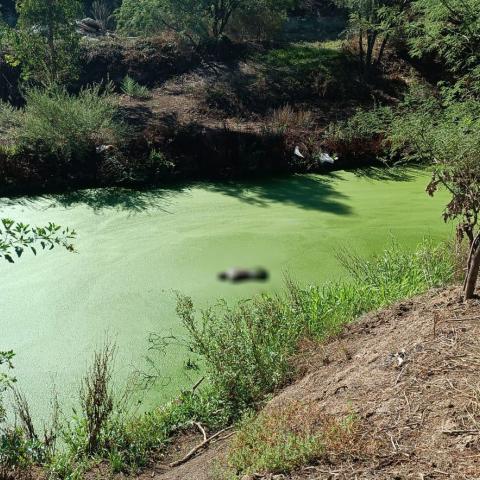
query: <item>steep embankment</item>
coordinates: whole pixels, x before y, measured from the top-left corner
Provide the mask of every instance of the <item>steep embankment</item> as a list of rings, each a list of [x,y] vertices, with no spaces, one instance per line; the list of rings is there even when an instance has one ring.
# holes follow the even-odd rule
[[[471,479],[480,478],[480,386],[478,377],[480,352],[480,300],[462,303],[459,289],[453,288],[433,292],[366,316],[346,329],[341,335],[324,345],[309,345],[297,359],[302,378],[284,390],[268,404],[263,414],[273,417],[287,405],[294,405],[308,414],[290,417],[292,432],[299,428],[298,421],[312,430],[325,428],[325,420],[353,418],[355,426],[342,436],[342,442],[327,442],[325,450],[318,458],[289,475],[274,478],[303,479],[429,479],[440,478]],[[177,468],[167,469],[159,465],[145,477],[166,480],[218,478],[218,465],[224,465],[233,437],[211,446],[209,450]],[[202,440],[200,435],[196,441],[190,437],[169,454],[172,459],[181,458],[190,446]],[[246,478],[272,478],[259,472]]]

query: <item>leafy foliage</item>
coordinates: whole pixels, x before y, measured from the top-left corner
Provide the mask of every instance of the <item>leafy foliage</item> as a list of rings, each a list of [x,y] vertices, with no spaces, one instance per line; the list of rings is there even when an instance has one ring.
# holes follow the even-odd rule
[[[434,54],[453,72],[461,79],[464,88],[474,88],[478,95],[480,91],[480,0],[416,0],[412,6],[414,21],[409,23],[409,41],[412,55],[419,57],[428,53]]]
[[[69,228],[63,229],[59,226],[51,223],[44,227],[31,227],[30,225],[4,218],[0,220],[0,257],[13,264],[15,258],[20,258],[25,251],[29,250],[36,255],[38,248],[52,250],[56,245],[61,246],[70,251],[74,250],[71,240],[75,238],[76,234],[74,230],[70,230]]]
[[[113,101],[110,86],[103,90],[101,86],[96,86],[85,88],[77,95],[70,94],[63,86],[53,86],[47,89],[39,88],[31,88],[26,91],[26,105],[24,109],[17,111],[17,122],[11,126],[10,134],[16,139],[16,148],[25,151],[29,151],[33,149],[44,154],[52,155],[64,163],[75,159],[81,160],[90,155],[94,156],[96,147],[105,144],[115,144],[122,133],[122,126],[116,118],[116,107]]]
[[[124,0],[116,15],[119,29],[125,33],[134,34],[148,34],[157,33],[164,30],[171,30],[186,36],[192,43],[196,44],[210,38],[217,40],[226,35],[230,24],[237,15],[262,11],[266,15],[274,15],[285,11],[291,4],[290,0],[202,0]]]
[[[349,13],[349,22],[347,34],[358,39],[358,53],[360,62],[364,73],[367,74],[371,73],[372,68],[380,64],[388,42],[391,38],[397,34],[401,24],[401,17],[400,13],[406,2],[399,0],[336,0],[337,5],[347,9]],[[375,58],[375,54],[377,43],[381,44]]]
[[[133,98],[140,99],[147,99],[151,97],[151,95],[147,87],[141,85],[137,82],[131,77],[127,75],[122,82],[122,89],[123,93]]]
[[[0,423],[4,422],[5,415],[5,411],[2,402],[2,394],[10,387],[13,382],[15,382],[15,378],[11,376],[10,372],[13,368],[13,359],[15,355],[13,351],[0,351]],[[5,369],[7,371],[2,371],[1,369]]]
[[[17,2],[18,20],[17,28],[10,30],[6,40],[11,51],[10,62],[14,65],[21,64],[23,77],[45,85],[68,82],[72,81],[78,73],[79,38],[75,31],[75,20],[81,12],[81,3],[77,0],[25,0]]]

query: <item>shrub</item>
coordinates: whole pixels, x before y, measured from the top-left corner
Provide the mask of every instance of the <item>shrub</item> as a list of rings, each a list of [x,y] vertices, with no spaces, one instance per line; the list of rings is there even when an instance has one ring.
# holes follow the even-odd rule
[[[358,422],[353,416],[345,418],[339,421],[322,413],[316,405],[306,405],[296,401],[292,401],[277,407],[270,408],[262,412],[257,416],[247,415],[240,425],[237,433],[228,451],[227,458],[227,469],[233,474],[228,478],[241,478],[245,475],[287,474],[301,466],[307,465],[329,453],[342,454],[362,447],[355,444],[358,439]]]
[[[111,95],[111,87],[102,90],[101,86],[94,86],[83,89],[77,96],[69,94],[65,88],[56,86],[49,89],[32,88],[26,91],[26,105],[19,125],[14,131],[18,148],[28,151],[39,151],[47,155],[51,155],[64,162],[74,160],[83,159],[89,155],[95,155],[96,147],[105,144],[118,144],[122,134],[122,126],[116,118],[117,111]]]
[[[219,397],[230,403],[234,412],[238,413],[261,402],[266,395],[284,384],[293,373],[289,360],[296,351],[300,340],[305,337],[319,339],[336,332],[347,322],[366,312],[450,282],[454,273],[454,259],[445,245],[436,246],[425,240],[414,253],[402,250],[395,242],[382,255],[366,260],[349,252],[339,254],[341,260],[352,277],[345,281],[318,286],[301,287],[288,278],[286,296],[261,295],[231,307],[220,301],[216,307],[203,310],[197,316],[192,300],[182,295],[178,296],[177,311],[188,333],[189,348],[200,357],[205,366],[209,380]]]
[[[371,157],[372,159],[384,156],[388,150],[388,140],[390,128],[394,114],[392,109],[388,107],[375,107],[374,109],[366,111],[358,108],[351,117],[346,120],[331,124],[327,130],[324,137],[324,145],[330,151],[334,152],[343,157]]]
[[[123,93],[133,98],[140,99],[147,99],[151,97],[150,90],[149,92],[148,88],[136,82],[134,79],[127,75],[122,82],[121,88]]]
[[[273,132],[273,133],[282,134],[291,129],[307,130],[313,128],[314,124],[314,117],[312,112],[307,110],[296,110],[290,105],[288,104],[284,106],[274,110],[271,115],[267,123],[267,128]]]

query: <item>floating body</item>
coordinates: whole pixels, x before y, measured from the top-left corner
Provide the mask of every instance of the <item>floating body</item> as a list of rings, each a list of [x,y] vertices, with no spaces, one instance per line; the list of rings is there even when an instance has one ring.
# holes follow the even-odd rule
[[[252,280],[260,281],[264,281],[268,280],[269,276],[268,271],[262,268],[247,269],[239,268],[234,267],[227,270],[218,274],[219,280],[225,281],[229,281],[235,283],[247,281]]]

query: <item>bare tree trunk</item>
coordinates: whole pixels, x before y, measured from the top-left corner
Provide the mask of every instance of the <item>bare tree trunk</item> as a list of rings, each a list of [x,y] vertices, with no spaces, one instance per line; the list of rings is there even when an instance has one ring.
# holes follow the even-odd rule
[[[385,49],[389,39],[389,35],[387,33],[383,39],[379,52],[377,59],[375,63],[377,66],[380,65],[384,54]]]
[[[476,238],[472,244],[468,261],[468,268],[465,281],[464,288],[464,299],[466,300],[474,298],[475,291],[480,269],[480,234],[476,236]]]
[[[358,38],[359,44],[359,50],[360,64],[363,71],[364,63],[364,54],[363,37],[363,33],[360,29],[359,36],[359,40]]]

